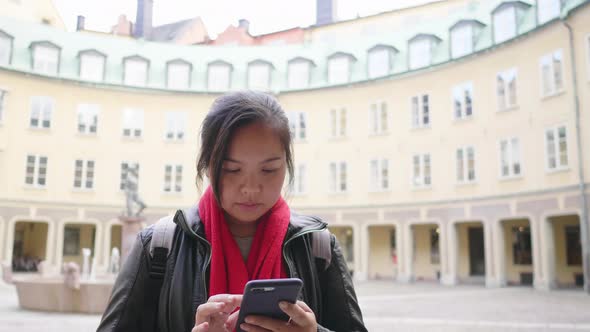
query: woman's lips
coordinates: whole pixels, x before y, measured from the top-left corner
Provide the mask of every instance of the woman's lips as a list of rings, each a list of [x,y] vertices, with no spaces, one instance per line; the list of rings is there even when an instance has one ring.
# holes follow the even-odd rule
[[[237,203],[236,205],[241,209],[247,211],[253,211],[259,208],[262,204],[256,203]]]

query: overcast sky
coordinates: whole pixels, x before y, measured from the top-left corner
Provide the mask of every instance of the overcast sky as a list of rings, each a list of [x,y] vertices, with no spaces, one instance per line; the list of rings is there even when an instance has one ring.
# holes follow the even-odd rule
[[[250,20],[250,32],[255,35],[286,29],[298,26],[305,27],[315,23],[315,0],[173,0],[155,0],[153,20],[155,26],[198,16],[202,18],[211,37],[215,37],[230,24],[237,24],[238,19],[243,18]],[[137,0],[53,0],[69,31],[75,30],[77,15],[82,15],[86,17],[86,29],[108,32],[111,26],[115,24],[119,15],[124,13],[130,20],[135,21]],[[343,19],[355,18],[357,14],[363,16],[419,3],[430,2],[427,0],[338,0],[338,18]]]

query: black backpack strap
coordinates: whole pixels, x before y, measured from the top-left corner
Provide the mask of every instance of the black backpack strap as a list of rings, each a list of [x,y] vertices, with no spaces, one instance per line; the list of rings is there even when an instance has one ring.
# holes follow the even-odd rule
[[[324,271],[327,270],[331,263],[332,254],[331,245],[331,234],[327,227],[324,230],[317,232],[312,233],[312,252],[315,258],[319,258],[325,261],[324,267]]]

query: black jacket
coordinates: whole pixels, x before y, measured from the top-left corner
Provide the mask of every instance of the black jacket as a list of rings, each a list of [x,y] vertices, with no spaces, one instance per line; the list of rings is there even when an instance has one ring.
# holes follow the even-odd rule
[[[178,210],[173,219],[177,225],[165,274],[158,304],[157,312],[145,312],[146,302],[150,300],[149,289],[151,284],[149,275],[150,259],[149,251],[153,227],[149,227],[140,232],[115,282],[110,299],[99,326],[96,332],[189,332],[194,328],[196,308],[208,300],[209,266],[211,256],[210,245],[205,239],[204,227],[199,218],[197,209],[194,207],[186,211]],[[349,271],[336,238],[331,234],[332,261],[326,270],[325,262],[312,256],[311,233],[325,229],[326,224],[315,218],[292,214],[291,219],[283,245],[283,258],[286,263],[288,276],[302,279],[304,284],[301,296],[301,300],[307,303],[314,312],[318,323],[318,331],[359,332],[366,332]]]

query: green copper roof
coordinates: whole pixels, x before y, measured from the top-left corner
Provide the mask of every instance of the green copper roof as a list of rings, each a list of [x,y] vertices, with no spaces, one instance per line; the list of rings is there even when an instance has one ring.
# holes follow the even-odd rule
[[[367,51],[377,44],[390,45],[399,51],[394,58],[393,69],[389,76],[394,76],[408,72],[408,40],[419,34],[432,34],[442,39],[433,50],[432,59],[432,67],[450,61],[449,44],[451,27],[460,20],[476,20],[484,24],[477,36],[474,53],[493,47],[492,32],[492,11],[502,3],[513,1],[490,0],[481,0],[469,3],[465,7],[437,20],[432,20],[406,26],[396,31],[382,31],[372,36],[360,36],[333,43],[314,42],[297,45],[265,46],[214,46],[200,45],[186,46],[151,42],[94,33],[66,32],[48,26],[28,23],[8,18],[0,17],[0,29],[13,37],[13,50],[11,63],[4,68],[16,71],[31,73],[32,54],[30,47],[33,42],[48,41],[61,47],[60,67],[57,78],[80,81],[78,74],[79,66],[78,55],[80,51],[95,50],[107,56],[105,80],[101,83],[90,83],[99,85],[122,86],[124,58],[137,55],[149,59],[150,64],[147,88],[166,89],[166,63],[175,59],[182,59],[192,63],[192,72],[190,92],[207,92],[207,67],[209,63],[221,60],[232,64],[231,90],[238,90],[246,88],[247,64],[258,59],[272,63],[271,91],[276,93],[287,91],[287,65],[289,60],[300,57],[313,61],[310,89],[329,87],[327,76],[327,58],[336,52],[349,53],[356,58],[351,70],[351,81],[347,84],[369,80],[367,73]],[[517,23],[518,34],[525,34],[539,27],[536,21],[536,2],[532,0],[520,2],[531,6],[518,14]],[[590,0],[569,0],[562,10],[562,18],[578,7],[589,4]]]

